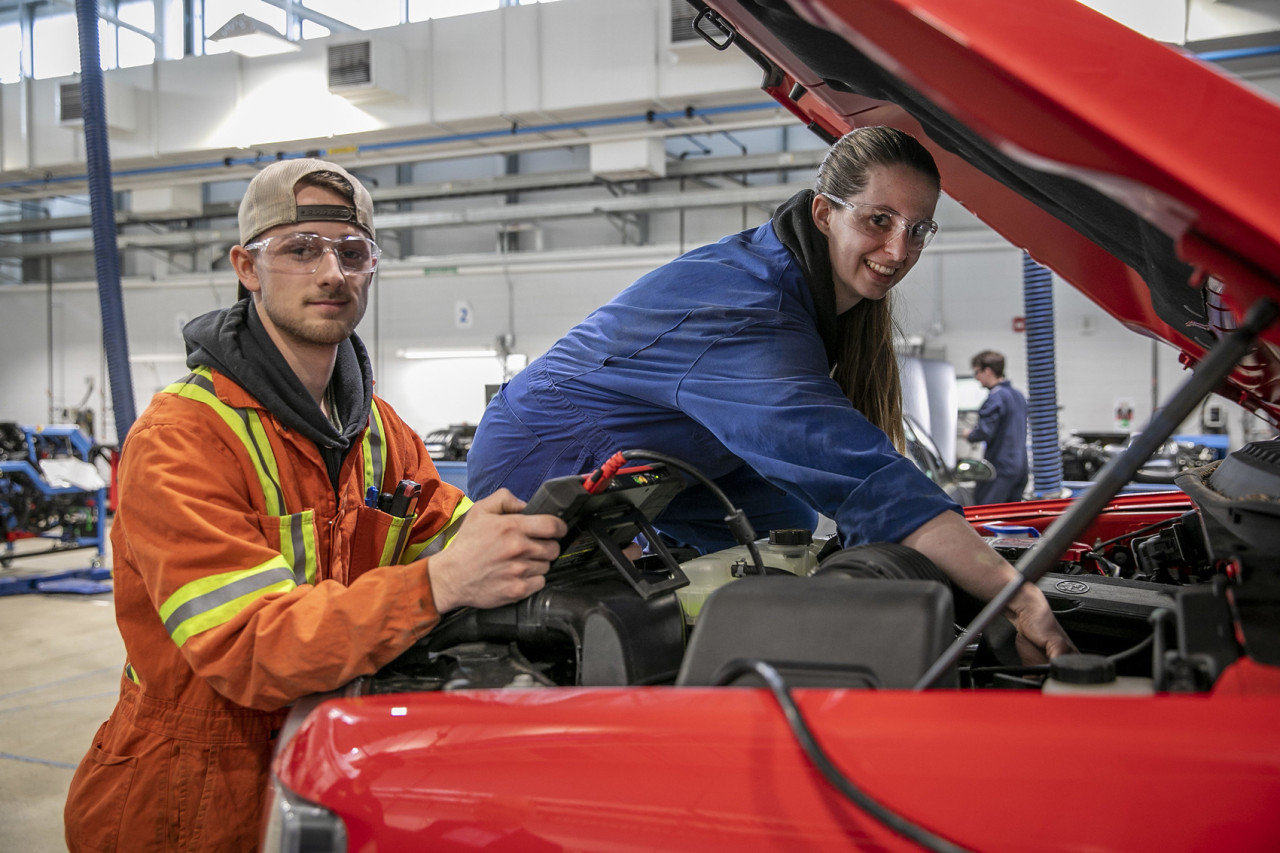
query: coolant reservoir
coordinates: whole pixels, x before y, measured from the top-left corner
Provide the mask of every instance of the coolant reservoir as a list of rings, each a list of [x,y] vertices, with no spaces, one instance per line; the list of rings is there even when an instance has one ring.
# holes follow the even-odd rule
[[[701,556],[679,565],[689,579],[688,585],[676,591],[684,612],[686,624],[693,625],[708,595],[726,583],[754,572],[754,564],[747,546],[737,546],[717,552]],[[768,538],[755,542],[765,569],[781,570],[799,576],[809,575],[817,566],[817,555],[822,543],[814,543],[810,531],[801,529],[772,530]]]
[[[1116,676],[1113,662],[1104,656],[1091,654],[1067,654],[1054,657],[1050,662],[1050,674],[1041,687],[1044,694],[1067,695],[1117,695],[1121,696],[1150,695],[1155,691],[1152,679],[1132,676]]]

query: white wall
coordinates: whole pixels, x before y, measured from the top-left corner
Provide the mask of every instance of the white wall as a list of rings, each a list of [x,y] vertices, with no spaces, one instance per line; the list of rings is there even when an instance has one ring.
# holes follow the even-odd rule
[[[378,389],[420,433],[452,422],[476,422],[483,408],[484,386],[502,379],[499,360],[422,361],[397,358],[397,349],[491,347],[498,335],[513,335],[513,351],[532,360],[593,309],[679,250],[672,244],[636,251],[632,262],[620,251],[595,263],[565,261],[542,270],[516,269],[507,274],[493,264],[477,272],[386,275],[377,282],[368,313],[358,331],[374,354]],[[1023,390],[1027,388],[1025,334],[1012,331],[1012,318],[1023,314],[1020,253],[1010,247],[948,252],[941,237],[899,289],[899,311],[905,333],[922,336],[927,353],[945,358],[964,377],[972,354],[990,347],[1006,354],[1010,379]],[[1112,429],[1114,402],[1122,397],[1135,403],[1135,427],[1151,418],[1152,341],[1131,332],[1055,277],[1054,290],[1058,393],[1063,429]],[[191,283],[126,281],[124,291],[136,406],[139,413],[154,392],[185,372],[178,329],[181,321],[232,302],[235,284],[229,274]],[[50,403],[47,295],[43,288],[0,288],[0,419],[29,423],[47,423]],[[88,404],[96,410],[100,440],[114,440],[113,417],[105,407],[108,383],[102,359],[98,296],[92,287],[57,285],[53,291],[52,405],[75,405],[84,393],[86,376],[97,386]],[[1173,349],[1161,344],[1156,347],[1155,370],[1162,400],[1186,377]],[[472,306],[472,325],[459,327],[453,313],[459,300]]]

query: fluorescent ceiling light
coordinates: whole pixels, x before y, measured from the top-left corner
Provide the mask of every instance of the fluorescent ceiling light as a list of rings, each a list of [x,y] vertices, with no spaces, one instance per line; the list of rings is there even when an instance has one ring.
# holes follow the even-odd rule
[[[455,359],[478,358],[495,358],[499,354],[493,349],[441,349],[419,348],[396,349],[396,357],[407,359]]]
[[[300,47],[270,26],[255,18],[243,13],[239,13],[230,19],[212,35],[208,39],[245,56],[256,57],[298,51]]]
[[[175,353],[142,353],[144,354],[131,353],[128,358],[129,363],[152,363],[156,364],[163,363],[186,363],[186,355]]]

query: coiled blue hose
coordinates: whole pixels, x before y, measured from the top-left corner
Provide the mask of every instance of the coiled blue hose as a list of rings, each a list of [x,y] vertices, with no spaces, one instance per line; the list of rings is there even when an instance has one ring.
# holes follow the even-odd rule
[[[1032,448],[1032,468],[1035,497],[1040,498],[1059,497],[1062,493],[1063,466],[1058,433],[1052,276],[1051,271],[1035,262],[1025,251],[1023,257],[1024,300],[1029,395],[1028,414]]]
[[[104,88],[100,59],[97,1],[93,0],[76,0],[76,6],[81,72],[81,94],[95,261],[103,329],[103,343],[106,355],[118,446],[122,444],[135,418],[135,410],[124,315],[109,152],[106,128]]]

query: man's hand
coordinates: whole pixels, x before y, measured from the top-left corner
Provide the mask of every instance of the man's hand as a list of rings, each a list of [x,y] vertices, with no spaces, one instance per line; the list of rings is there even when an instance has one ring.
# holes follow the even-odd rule
[[[558,539],[567,534],[566,524],[554,515],[525,515],[520,512],[526,504],[504,488],[473,505],[456,536],[445,550],[429,560],[429,574],[436,608],[441,614],[462,606],[493,608],[524,599],[542,588],[551,561],[559,555]]]

